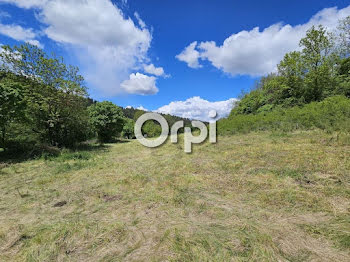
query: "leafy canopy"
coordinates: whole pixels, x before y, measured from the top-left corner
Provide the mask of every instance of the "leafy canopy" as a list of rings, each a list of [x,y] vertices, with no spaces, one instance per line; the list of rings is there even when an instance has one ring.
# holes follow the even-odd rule
[[[90,120],[92,125],[97,133],[100,142],[108,142],[112,141],[113,137],[117,136],[123,129],[124,122],[125,122],[123,113],[121,108],[113,104],[112,102],[105,101],[103,102],[98,102],[90,106],[89,109]]]

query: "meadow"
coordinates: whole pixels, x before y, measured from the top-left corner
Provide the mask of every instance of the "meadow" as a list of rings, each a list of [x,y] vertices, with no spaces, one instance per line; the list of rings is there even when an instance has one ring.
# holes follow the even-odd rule
[[[45,155],[37,159],[18,161],[0,160],[0,261],[350,261],[350,136],[340,133],[327,133],[315,130],[289,133],[277,132],[265,132],[220,136],[217,144],[204,143],[195,146],[192,154],[184,154],[182,137],[178,144],[167,144],[155,149],[145,148],[134,140],[105,145],[89,144],[77,151],[65,150],[58,156]]]

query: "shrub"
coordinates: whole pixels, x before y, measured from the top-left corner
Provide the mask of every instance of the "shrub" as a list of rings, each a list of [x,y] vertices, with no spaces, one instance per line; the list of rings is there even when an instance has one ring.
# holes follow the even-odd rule
[[[350,100],[344,96],[332,96],[320,102],[313,102],[302,107],[294,107],[286,109],[276,108],[274,111],[255,114],[241,115],[243,114],[231,115],[226,119],[220,120],[218,123],[218,133],[223,134],[244,133],[253,131],[266,130],[274,130],[291,131],[299,129],[305,130],[318,128],[329,132],[338,131],[350,132]]]
[[[120,107],[116,106],[111,102],[106,101],[102,102],[99,102],[90,106],[89,109],[90,120],[92,125],[97,133],[99,141],[102,143],[105,142],[111,142],[114,137],[120,134],[123,129],[123,126],[125,122],[123,113]]]

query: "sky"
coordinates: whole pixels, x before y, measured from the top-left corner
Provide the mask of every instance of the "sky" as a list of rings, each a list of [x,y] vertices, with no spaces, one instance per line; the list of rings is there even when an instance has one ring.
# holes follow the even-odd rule
[[[84,78],[91,97],[99,101],[107,100],[124,107],[130,106],[195,119],[208,120],[208,113],[213,110],[218,111],[218,117],[226,117],[241,95],[251,89],[260,77],[276,70],[276,66],[287,52],[299,50],[298,43],[312,25],[322,24],[332,31],[336,28],[338,20],[350,15],[350,1],[338,0],[279,1],[275,0],[260,1],[256,0],[237,1],[229,0],[96,0],[0,0],[0,45],[17,45],[26,42],[36,45],[50,53],[54,52],[64,58],[66,63],[78,66]]]

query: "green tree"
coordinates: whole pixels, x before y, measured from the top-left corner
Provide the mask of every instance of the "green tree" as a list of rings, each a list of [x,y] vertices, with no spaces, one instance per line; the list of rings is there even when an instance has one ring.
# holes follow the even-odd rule
[[[144,114],[145,113],[147,113],[145,111],[141,110],[136,110],[135,114],[134,115],[133,120],[136,122],[138,118]]]
[[[349,57],[342,60],[339,65],[338,71],[337,82],[335,92],[336,95],[344,95],[350,98],[350,57]]]
[[[29,44],[25,44],[20,46],[3,46],[3,51],[1,54],[2,65],[3,69],[12,74],[23,83],[26,87],[23,92],[27,102],[27,108],[26,110],[29,123],[33,132],[40,134],[40,142],[56,146],[64,146],[71,147],[76,143],[84,140],[87,138],[89,131],[87,108],[87,91],[84,85],[84,80],[77,67],[65,65],[62,58],[57,58],[54,54],[50,56],[38,47]]]
[[[160,136],[162,131],[161,127],[159,123],[152,120],[147,120],[142,127],[142,131],[144,135],[146,135],[148,137],[155,137]]]
[[[287,54],[285,56],[278,66],[278,74],[282,77],[282,81],[284,85],[284,89],[282,99],[294,99],[296,102],[291,104],[294,105],[304,103],[305,98],[304,97],[304,80],[306,68],[300,52],[295,51]]]
[[[1,81],[0,84],[0,132],[1,136],[0,141],[0,145],[5,151],[7,148],[7,142],[6,144],[8,128],[11,123],[23,117],[24,113],[25,103],[22,90],[23,87],[18,83],[11,81],[8,78],[7,81]]]
[[[99,141],[102,143],[107,142],[111,142],[113,138],[119,134],[123,129],[125,121],[123,113],[121,108],[113,104],[112,102],[105,101],[103,102],[98,102],[90,106],[89,109],[90,120],[92,125],[97,133]]]
[[[125,120],[125,124],[124,124],[122,132],[122,136],[128,138],[126,139],[131,139],[135,137],[134,132],[134,128],[135,122],[131,119],[126,118]]]
[[[71,65],[66,65],[62,57],[56,57],[55,53],[50,56],[41,49],[36,46],[27,43],[23,45],[11,47],[7,45],[2,47],[3,51],[1,54],[1,58],[3,62],[3,67],[17,75],[21,75],[41,83],[45,85],[53,87],[58,90],[61,90],[68,93],[83,96],[87,96],[87,91],[84,85],[84,78],[79,73],[79,68]]]
[[[317,28],[313,27],[309,30],[308,30],[305,37],[300,42],[300,46],[303,48],[302,53],[302,58],[304,62],[306,72],[304,97],[307,103],[314,101],[319,101],[326,97],[330,93],[332,88],[334,85],[333,68],[336,62],[332,52],[333,45],[332,44],[326,30],[322,25]]]

